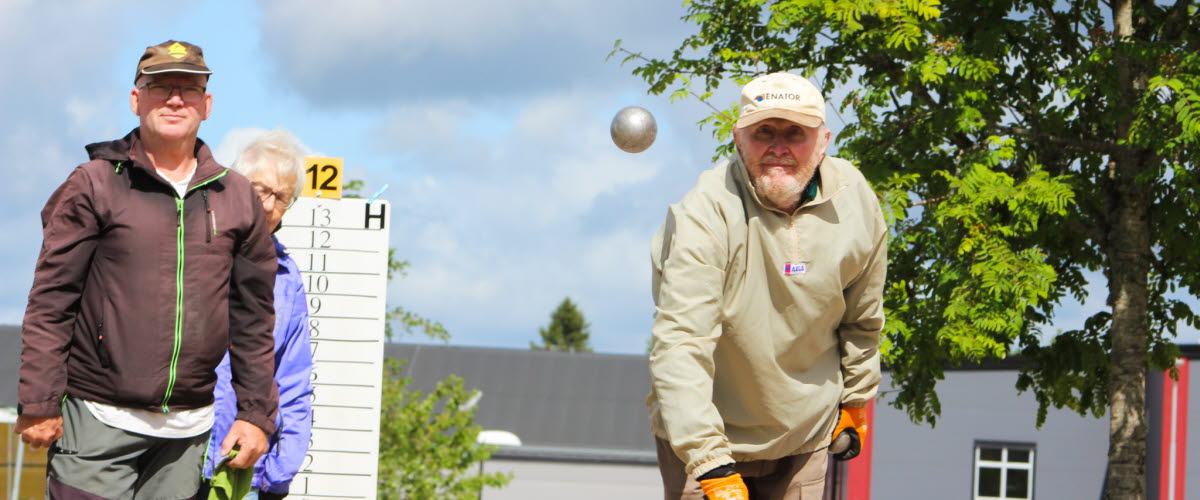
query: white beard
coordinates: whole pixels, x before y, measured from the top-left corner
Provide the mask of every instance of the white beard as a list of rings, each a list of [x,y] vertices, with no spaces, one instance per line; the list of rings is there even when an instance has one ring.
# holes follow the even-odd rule
[[[802,191],[812,175],[811,170],[802,182],[799,178],[804,172],[794,175],[778,172],[774,173],[767,171],[756,178],[754,184],[755,190],[759,197],[768,200],[778,209],[785,210],[796,205],[799,201]]]

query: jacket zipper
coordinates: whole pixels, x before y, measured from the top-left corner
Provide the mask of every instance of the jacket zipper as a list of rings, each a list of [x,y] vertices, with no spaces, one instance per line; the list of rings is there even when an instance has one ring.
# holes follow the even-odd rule
[[[792,257],[790,261],[791,264],[800,264],[799,240],[798,231],[795,226],[795,216],[790,216],[788,222],[788,229],[791,237],[792,247]]]
[[[184,197],[176,197],[175,201],[178,215],[177,227],[176,280],[176,307],[174,331],[174,342],[170,366],[168,382],[162,404],[162,413],[170,413],[169,400],[172,394],[177,376],[178,359],[182,343],[183,317],[183,291],[184,263]],[[219,174],[192,187],[187,191],[188,193],[217,180],[223,177],[229,171],[225,170]],[[205,196],[206,211],[211,212],[207,205],[207,197]]]
[[[790,214],[771,208],[769,209],[787,215],[788,219],[788,231],[790,235],[791,243],[791,258],[786,265],[790,267],[784,271],[789,273],[791,265],[805,264],[800,261],[801,257],[799,248],[799,236],[798,229],[795,225],[796,218],[804,207],[814,207],[827,202],[835,195],[841,192],[845,186],[839,186],[834,192],[823,198],[818,199],[819,191],[809,192],[810,187],[806,186],[806,193],[801,195],[801,204]],[[810,195],[813,197],[805,200]]]
[[[97,356],[103,368],[109,368],[111,365],[111,361],[106,348],[104,345],[104,323],[102,318],[97,323],[97,343],[96,341]]]
[[[211,237],[215,232],[215,218],[213,210],[210,207],[207,196],[207,189],[201,190],[201,195],[203,199],[205,212],[206,230],[205,229],[206,243],[211,243]]]

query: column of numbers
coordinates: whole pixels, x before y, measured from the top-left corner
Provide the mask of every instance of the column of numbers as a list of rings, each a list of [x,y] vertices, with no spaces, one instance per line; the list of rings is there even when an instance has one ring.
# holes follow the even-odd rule
[[[309,315],[310,347],[313,358],[313,435],[300,472],[293,481],[292,496],[299,500],[325,498],[374,498],[374,482],[378,448],[379,384],[382,371],[382,333],[386,306],[387,234],[382,220],[375,220],[373,226],[364,222],[364,211],[376,210],[380,215],[383,203],[368,205],[362,200],[329,200],[302,198],[285,218],[285,227],[278,235],[302,271]]]

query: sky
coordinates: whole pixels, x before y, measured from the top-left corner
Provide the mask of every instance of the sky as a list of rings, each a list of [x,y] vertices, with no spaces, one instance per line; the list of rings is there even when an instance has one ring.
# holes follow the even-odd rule
[[[255,133],[280,126],[295,133],[313,154],[345,158],[347,178],[364,180],[368,194],[387,184],[383,197],[394,205],[391,244],[411,265],[409,275],[391,284],[388,301],[445,324],[454,344],[527,348],[565,296],[578,303],[591,325],[592,345],[599,352],[644,353],[653,312],[649,291],[649,241],[672,202],[679,199],[710,164],[716,142],[696,125],[708,109],[696,103],[670,104],[666,96],[648,96],[645,84],[617,59],[605,60],[615,41],[660,57],[668,55],[689,32],[680,2],[534,0],[433,2],[333,2],[301,1],[145,3],[141,2],[0,0],[0,111],[0,150],[8,160],[0,163],[8,191],[0,201],[0,271],[8,277],[0,292],[0,324],[20,324],[41,239],[39,213],[49,195],[85,157],[84,144],[120,138],[138,124],[127,103],[138,59],[145,47],[173,38],[199,44],[212,71],[213,112],[199,134],[227,162]],[[607,131],[613,114],[629,105],[643,106],[656,115],[659,133],[654,147],[638,155],[614,147]],[[729,88],[716,100],[722,107],[737,100],[737,88]]]
[[[0,133],[0,176],[8,188],[0,203],[0,272],[7,278],[0,290],[0,324],[20,324],[41,238],[39,212],[52,191],[85,156],[83,145],[122,137],[138,124],[127,104],[137,61],[145,47],[173,38],[201,45],[213,74],[208,90],[215,96],[212,116],[201,126],[200,135],[226,163],[255,133],[279,127],[293,131],[314,155],[344,157],[348,178],[364,180],[368,194],[388,184],[383,197],[394,205],[391,245],[411,264],[409,275],[390,284],[388,301],[445,324],[453,344],[527,349],[563,297],[577,302],[591,325],[591,343],[597,352],[643,353],[651,324],[649,241],[665,215],[667,206],[681,198],[711,161],[717,142],[695,124],[710,112],[702,104],[646,94],[647,85],[616,59],[605,60],[615,41],[651,56],[667,57],[692,30],[678,1],[604,0],[460,0],[455,3],[370,1],[149,2],[0,0]],[[657,118],[658,138],[649,150],[634,155],[620,151],[610,141],[608,127],[614,113],[631,104],[649,109]],[[1064,308],[1058,330],[1078,328],[1090,307]],[[712,99],[721,108],[736,101],[738,88],[726,85]],[[829,120],[835,135],[843,124]]]

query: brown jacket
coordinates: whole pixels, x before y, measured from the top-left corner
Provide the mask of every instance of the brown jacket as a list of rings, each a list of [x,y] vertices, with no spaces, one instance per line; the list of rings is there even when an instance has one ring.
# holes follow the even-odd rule
[[[44,238],[24,319],[19,389],[19,414],[33,416],[58,416],[63,394],[112,405],[162,412],[198,408],[212,404],[216,367],[229,348],[239,409],[238,417],[272,433],[278,397],[273,380],[273,282],[277,264],[262,206],[246,178],[219,165],[204,142],[196,141],[197,168],[185,197],[181,200],[172,186],[152,170],[137,128],[121,140],[88,145],[90,161],[76,168],[51,197],[42,212]]]

